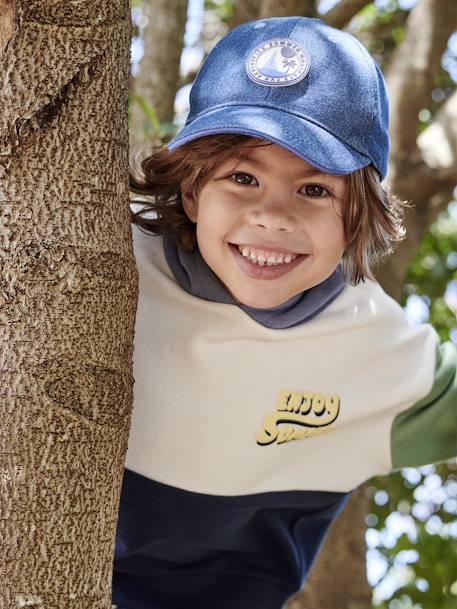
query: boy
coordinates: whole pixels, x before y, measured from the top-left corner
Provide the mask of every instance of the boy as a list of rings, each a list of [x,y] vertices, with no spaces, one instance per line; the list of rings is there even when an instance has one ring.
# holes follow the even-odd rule
[[[134,191],[154,196],[155,219],[136,214],[134,232],[135,251],[141,278],[135,337],[135,400],[121,501],[113,579],[113,600],[122,609],[238,608],[279,609],[304,583],[328,528],[355,487],[373,475],[456,456],[456,350],[452,344],[441,345],[431,326],[410,327],[402,310],[375,282],[370,268],[403,236],[400,202],[383,191],[380,184],[388,166],[387,95],[382,75],[362,45],[348,34],[329,27],[319,20],[294,17],[246,23],[228,34],[209,55],[192,88],[190,113],[185,127],[171,143],[142,162],[140,174],[131,179]]]

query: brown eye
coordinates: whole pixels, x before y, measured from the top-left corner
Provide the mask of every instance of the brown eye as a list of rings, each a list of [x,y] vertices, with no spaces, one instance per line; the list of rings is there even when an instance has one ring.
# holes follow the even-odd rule
[[[317,184],[308,184],[305,189],[306,195],[319,198],[324,196],[328,196],[330,194],[328,190],[322,186]]]
[[[257,180],[251,175],[250,174],[240,173],[236,173],[231,175],[231,177],[236,183],[244,185],[251,185],[255,182],[257,184],[258,184]]]

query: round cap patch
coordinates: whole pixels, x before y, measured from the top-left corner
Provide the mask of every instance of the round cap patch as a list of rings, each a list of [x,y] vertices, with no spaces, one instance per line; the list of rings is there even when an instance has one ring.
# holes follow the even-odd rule
[[[249,56],[245,65],[246,71],[250,79],[259,84],[267,86],[287,86],[295,84],[305,78],[310,68],[310,58],[308,52],[300,45],[288,38],[279,38],[266,41],[255,47]]]

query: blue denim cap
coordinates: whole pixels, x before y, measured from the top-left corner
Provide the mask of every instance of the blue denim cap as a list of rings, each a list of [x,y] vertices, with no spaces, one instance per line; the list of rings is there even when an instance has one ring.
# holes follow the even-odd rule
[[[300,17],[286,17],[260,20],[246,23],[229,32],[213,49],[201,67],[190,93],[190,111],[184,127],[167,145],[172,151],[191,141],[205,136],[224,133],[243,134],[268,140],[289,150],[324,172],[339,175],[346,175],[372,163],[383,179],[386,174],[389,148],[388,127],[388,97],[386,85],[380,69],[363,45],[351,34],[329,26],[319,19]]]

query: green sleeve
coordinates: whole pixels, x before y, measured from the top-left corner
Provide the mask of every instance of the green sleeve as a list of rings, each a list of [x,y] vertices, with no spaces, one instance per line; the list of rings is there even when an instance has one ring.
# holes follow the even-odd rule
[[[457,456],[457,346],[450,342],[444,342],[437,347],[436,367],[433,387],[427,396],[395,417],[391,430],[391,449],[392,471],[403,467],[418,467],[422,465],[444,461]]]

